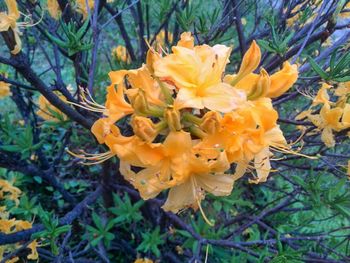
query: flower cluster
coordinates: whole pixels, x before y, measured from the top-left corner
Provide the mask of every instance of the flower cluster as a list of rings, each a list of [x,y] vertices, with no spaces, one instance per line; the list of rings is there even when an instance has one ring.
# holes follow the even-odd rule
[[[120,172],[139,192],[143,199],[153,198],[166,189],[170,189],[167,200],[162,208],[167,211],[177,212],[188,207],[202,210],[200,203],[208,192],[217,196],[230,195],[234,181],[243,176],[248,168],[253,174],[250,183],[265,182],[271,169],[270,158],[272,148],[284,152],[288,152],[288,146],[277,123],[278,113],[273,108],[271,99],[287,91],[298,78],[297,67],[286,62],[281,70],[270,76],[263,68],[258,75],[253,73],[259,65],[261,56],[260,49],[254,41],[244,56],[238,74],[224,76],[226,66],[232,49],[223,45],[210,46],[206,45],[195,46],[193,38],[190,33],[183,33],[177,45],[172,47],[172,54],[160,53],[151,48],[147,54],[146,64],[137,69],[113,71],[109,73],[111,84],[107,89],[106,101],[104,106],[96,104],[91,98],[83,96],[85,101],[84,108],[99,112],[105,115],[94,123],[92,131],[100,144],[105,144],[110,149],[106,154],[75,155],[88,160],[92,164],[101,162],[115,155],[120,159]],[[235,173],[230,172],[235,165]]]
[[[6,205],[2,205],[3,202],[10,200],[15,203],[17,207],[19,203],[19,198],[21,194],[21,190],[14,186],[10,182],[6,180],[0,179],[0,233],[8,234],[27,229],[29,229],[32,227],[32,223],[24,220],[18,220],[13,217],[11,218],[10,214],[7,210]],[[19,243],[12,245],[6,245],[0,246],[0,261],[2,261],[5,253],[10,253],[15,250],[23,246]],[[38,244],[36,240],[34,240],[27,246],[31,251],[31,253],[27,255],[27,259],[34,260],[38,260],[38,253],[36,248]],[[20,260],[19,257],[16,256],[5,262],[16,262]]]
[[[350,128],[350,81],[345,83],[340,83],[337,88],[335,88],[327,83],[323,83],[312,103],[311,108],[299,114],[296,119],[301,120],[305,118],[309,119],[321,132],[321,139],[327,147],[334,147],[335,145],[334,132],[338,132]],[[333,96],[329,96],[331,92]],[[348,133],[349,137],[350,133]]]

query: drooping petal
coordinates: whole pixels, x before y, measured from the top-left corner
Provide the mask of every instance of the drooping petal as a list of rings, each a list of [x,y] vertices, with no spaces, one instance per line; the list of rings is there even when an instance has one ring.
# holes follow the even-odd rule
[[[225,196],[229,195],[232,191],[233,186],[234,182],[234,178],[230,175],[221,173],[217,173],[213,174],[208,174],[196,175],[195,181],[196,180],[198,186],[199,186],[207,192],[208,192],[216,196]]]
[[[257,176],[257,178],[248,180],[251,183],[257,184],[259,183],[266,182],[267,179],[270,172],[271,168],[269,157],[270,157],[270,152],[269,147],[265,147],[262,151],[255,155],[254,162],[254,166],[256,170]]]
[[[145,200],[156,197],[160,192],[169,187],[168,183],[161,180],[157,174],[159,174],[161,169],[160,165],[143,169],[143,170],[137,173],[132,171],[130,165],[126,162],[122,161],[120,164],[120,171],[124,178],[132,184],[139,192],[142,198]],[[164,171],[167,172],[169,171]]]
[[[326,146],[330,148],[335,146],[335,141],[333,132],[331,128],[329,127],[325,127],[322,131],[321,135],[321,139],[325,144]]]
[[[168,197],[165,203],[162,207],[165,211],[170,211],[174,213],[176,213],[185,208],[192,207],[195,209],[197,208],[197,200],[200,198],[193,182],[193,180],[189,179],[184,183],[180,185],[172,187],[168,193]]]

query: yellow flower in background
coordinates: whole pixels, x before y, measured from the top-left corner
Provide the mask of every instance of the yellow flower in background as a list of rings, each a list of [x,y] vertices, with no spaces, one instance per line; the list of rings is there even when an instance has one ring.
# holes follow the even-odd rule
[[[153,260],[146,258],[139,258],[135,260],[134,263],[153,263]]]
[[[304,118],[308,118],[318,129],[321,133],[321,139],[327,147],[334,147],[335,143],[334,132],[339,132],[350,127],[350,104],[346,102],[350,93],[350,86],[348,81],[344,83],[340,83],[336,89],[332,86],[326,83],[322,83],[321,87],[318,91],[317,94],[313,100],[311,107],[307,110],[299,114],[296,119],[300,120]],[[330,93],[333,93],[334,97],[338,97],[337,101],[331,101]],[[319,104],[321,108],[317,114]]]
[[[32,228],[32,223],[28,221],[22,220],[18,220],[15,218],[10,218],[10,212],[6,210],[6,206],[2,206],[4,207],[0,207],[0,233],[9,234],[16,233],[16,232]],[[6,200],[10,200],[15,202],[16,208],[19,204],[19,198],[22,193],[20,189],[12,185],[12,183],[4,179],[0,179],[0,201]],[[5,253],[8,254],[21,247],[24,244],[16,243],[14,244],[4,245],[0,246],[0,261],[2,261]],[[36,240],[34,240],[27,246],[31,251],[31,253],[27,255],[27,259],[36,260],[38,259],[38,255],[37,248],[38,244]],[[13,257],[12,259],[5,261],[8,262],[16,262],[20,259],[17,257]]]
[[[92,12],[94,7],[94,0],[75,0],[76,4],[76,11],[82,14],[84,19],[88,18],[89,12]]]
[[[116,60],[120,61],[126,64],[130,64],[131,63],[131,59],[129,55],[125,46],[119,45],[117,47],[112,50],[112,57],[116,58]]]
[[[40,95],[38,99],[38,103],[39,109],[37,112],[38,117],[39,116],[43,119],[47,121],[55,121],[53,122],[65,121],[67,120],[67,116],[54,106],[42,95]],[[61,94],[57,94],[60,99],[65,102],[67,101],[65,97]]]
[[[19,13],[17,5],[16,0],[5,0],[5,3],[7,7],[9,13],[3,12],[0,13],[0,32],[6,32],[11,28],[15,38],[16,44],[13,50],[11,50],[11,53],[15,55],[19,53],[21,49],[22,44],[19,35],[20,33],[18,29],[17,22],[17,21],[20,17],[20,13]]]
[[[330,98],[328,92],[329,89],[333,87],[331,86],[326,83],[322,83],[322,85],[313,101],[313,106],[317,106],[316,105],[329,103]]]
[[[343,8],[343,9],[345,11],[340,13],[340,17],[345,18],[349,18],[350,16],[350,2],[346,3],[348,4],[345,4]]]
[[[47,5],[48,11],[51,17],[57,20],[60,18],[61,14],[61,10],[59,5],[57,1],[58,0],[48,0],[47,3]]]
[[[18,206],[19,202],[19,197],[21,194],[21,190],[18,188],[12,185],[13,184],[5,180],[0,179],[0,200],[5,198],[14,201]]]
[[[0,98],[3,98],[11,95],[10,86],[10,84],[3,81],[0,81]],[[6,79],[7,75],[7,74],[3,74],[3,75]]]
[[[172,43],[173,41],[173,37],[172,33],[168,31],[166,36],[166,31],[163,29],[157,34],[156,39],[156,45],[162,47],[164,47],[166,44],[166,38],[167,36],[168,43]],[[157,50],[158,50],[157,46],[156,49]]]

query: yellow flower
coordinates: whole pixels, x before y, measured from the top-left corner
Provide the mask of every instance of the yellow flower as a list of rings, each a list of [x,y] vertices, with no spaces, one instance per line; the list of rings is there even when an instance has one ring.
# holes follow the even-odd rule
[[[0,179],[0,200],[6,197],[6,198],[15,202],[17,206],[19,203],[19,197],[21,194],[21,190],[18,188],[14,186],[8,181]]]
[[[153,260],[146,258],[139,258],[135,260],[134,263],[153,263]]]
[[[181,37],[177,45],[177,46],[184,47],[189,49],[193,49],[194,47],[194,39],[191,33],[192,32],[185,32],[181,34]]]
[[[43,119],[47,121],[55,121],[53,122],[65,121],[67,120],[67,116],[54,106],[42,95],[40,95],[38,99],[39,110],[37,111],[37,115],[41,117]],[[58,93],[57,92],[58,97],[63,101],[66,102],[67,100],[64,96]]]
[[[164,29],[163,29],[157,34],[156,39],[156,43],[160,46],[165,46],[166,42],[165,39],[166,41],[166,34]],[[168,31],[167,34],[168,32],[167,36],[169,44],[170,42],[171,44],[173,40],[173,36],[172,33]]]
[[[16,44],[11,53],[15,55],[19,53],[21,49],[21,41],[19,36],[19,32],[16,21],[20,18],[20,14],[18,10],[16,0],[5,0],[5,3],[7,7],[9,13],[3,12],[0,13],[0,32],[4,32],[9,30],[11,28],[13,32],[15,38]]]
[[[234,89],[227,84],[222,82],[221,78],[226,66],[231,49],[223,45],[216,45],[212,47],[205,45],[201,45],[193,48],[193,49],[180,46],[176,46],[172,48],[173,54],[168,55],[156,61],[154,64],[155,75],[160,78],[160,80],[168,82],[172,84],[179,90],[175,102],[178,109],[187,108],[194,108],[201,109],[206,108],[211,110],[215,110],[223,112],[228,112],[238,107],[245,99],[244,94]],[[181,36],[187,40],[187,35]]]
[[[0,219],[0,232],[7,234],[12,232],[14,225],[15,227],[16,222],[15,222],[16,220],[14,218],[9,220],[5,219]]]
[[[329,102],[329,100],[330,98],[328,94],[327,90],[331,88],[333,86],[331,86],[326,83],[322,83],[322,87],[319,90],[316,96],[313,101],[313,106],[320,104],[330,103]]]
[[[33,260],[37,260],[39,257],[37,250],[38,243],[35,239],[34,241],[30,243],[27,247],[31,250],[31,252],[28,256],[27,254],[27,259]]]
[[[162,208],[166,211],[171,211],[176,213],[183,209],[190,207],[194,209],[200,208],[202,210],[200,203],[205,198],[205,192],[208,192],[216,196],[226,196],[230,194],[232,190],[234,181],[232,175],[223,173],[229,168],[229,164],[225,151],[219,154],[218,159],[209,161],[204,158],[192,156],[191,159],[189,169],[189,174],[182,183],[175,186],[170,189],[167,200],[166,201]],[[202,211],[201,211],[206,221],[208,221]]]
[[[129,64],[131,63],[131,59],[129,55],[125,46],[119,45],[117,47],[112,50],[112,56],[116,58],[119,61],[123,62],[127,64]]]
[[[344,110],[339,107],[331,108],[329,103],[325,103],[320,111],[320,114],[312,115],[310,114],[308,117],[312,123],[316,126],[321,130],[322,130],[321,136],[321,140],[324,142],[327,147],[333,147],[335,144],[334,136],[333,134],[333,130],[338,131],[340,131],[343,127],[342,123],[340,121]]]
[[[349,18],[350,14],[349,10],[350,8],[350,2],[348,2],[348,3],[344,5],[343,9],[347,11],[345,13],[345,11],[340,13],[340,17],[345,18]]]
[[[3,98],[11,95],[10,86],[10,84],[3,81],[0,81],[0,98]],[[6,73],[5,75],[4,73],[4,77],[7,77]]]
[[[59,5],[57,1],[58,0],[48,0],[47,3],[47,5],[48,11],[51,17],[57,20],[60,18],[61,14],[61,10]]]
[[[84,19],[88,18],[89,12],[92,12],[94,7],[94,0],[75,0],[76,2],[77,13],[78,12],[82,14]]]
[[[182,131],[174,131],[169,133],[169,134],[159,149],[160,151],[159,159],[151,165],[149,165],[144,169],[137,173],[133,172],[130,168],[130,162],[124,162],[120,169],[125,178],[139,190],[141,197],[145,199],[153,198],[158,195],[161,191],[175,185],[178,182],[182,181],[187,177],[189,172],[188,167],[188,160],[192,146],[192,143],[190,134]],[[181,144],[177,143],[181,140]]]

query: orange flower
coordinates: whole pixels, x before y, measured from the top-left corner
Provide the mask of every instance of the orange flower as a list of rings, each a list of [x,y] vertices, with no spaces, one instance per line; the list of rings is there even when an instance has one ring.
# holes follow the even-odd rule
[[[39,109],[36,114],[41,117],[43,119],[47,121],[55,121],[53,122],[65,121],[68,119],[67,116],[54,106],[42,95],[40,95],[38,99]],[[65,102],[68,100],[62,95],[58,93],[56,93],[61,100]]]
[[[60,18],[61,14],[61,10],[59,5],[57,1],[58,0],[48,0],[47,3],[47,5],[48,11],[51,17],[57,20]]]
[[[91,11],[92,13],[92,11],[94,7],[94,0],[75,0],[76,2],[76,11],[82,14],[83,15],[83,19],[86,19],[88,16]]]
[[[119,45],[117,47],[112,50],[112,56],[114,57],[119,61],[123,62],[130,65],[131,61],[130,57],[125,46]]]
[[[3,81],[0,81],[0,98],[3,98],[11,95],[10,86],[10,84]],[[5,75],[4,73],[4,77],[7,77],[6,73]]]
[[[228,112],[238,107],[245,99],[244,95],[221,81],[221,76],[225,69],[231,49],[222,45],[216,45],[212,47],[205,45],[193,47],[193,49],[180,46],[176,46],[172,48],[173,54],[168,55],[156,61],[154,64],[155,75],[160,78],[160,80],[168,82],[174,85],[179,90],[175,102],[178,109],[187,108],[194,108],[201,109],[206,108],[211,110],[215,110],[223,112]],[[182,35],[181,38],[188,42],[188,35]]]

